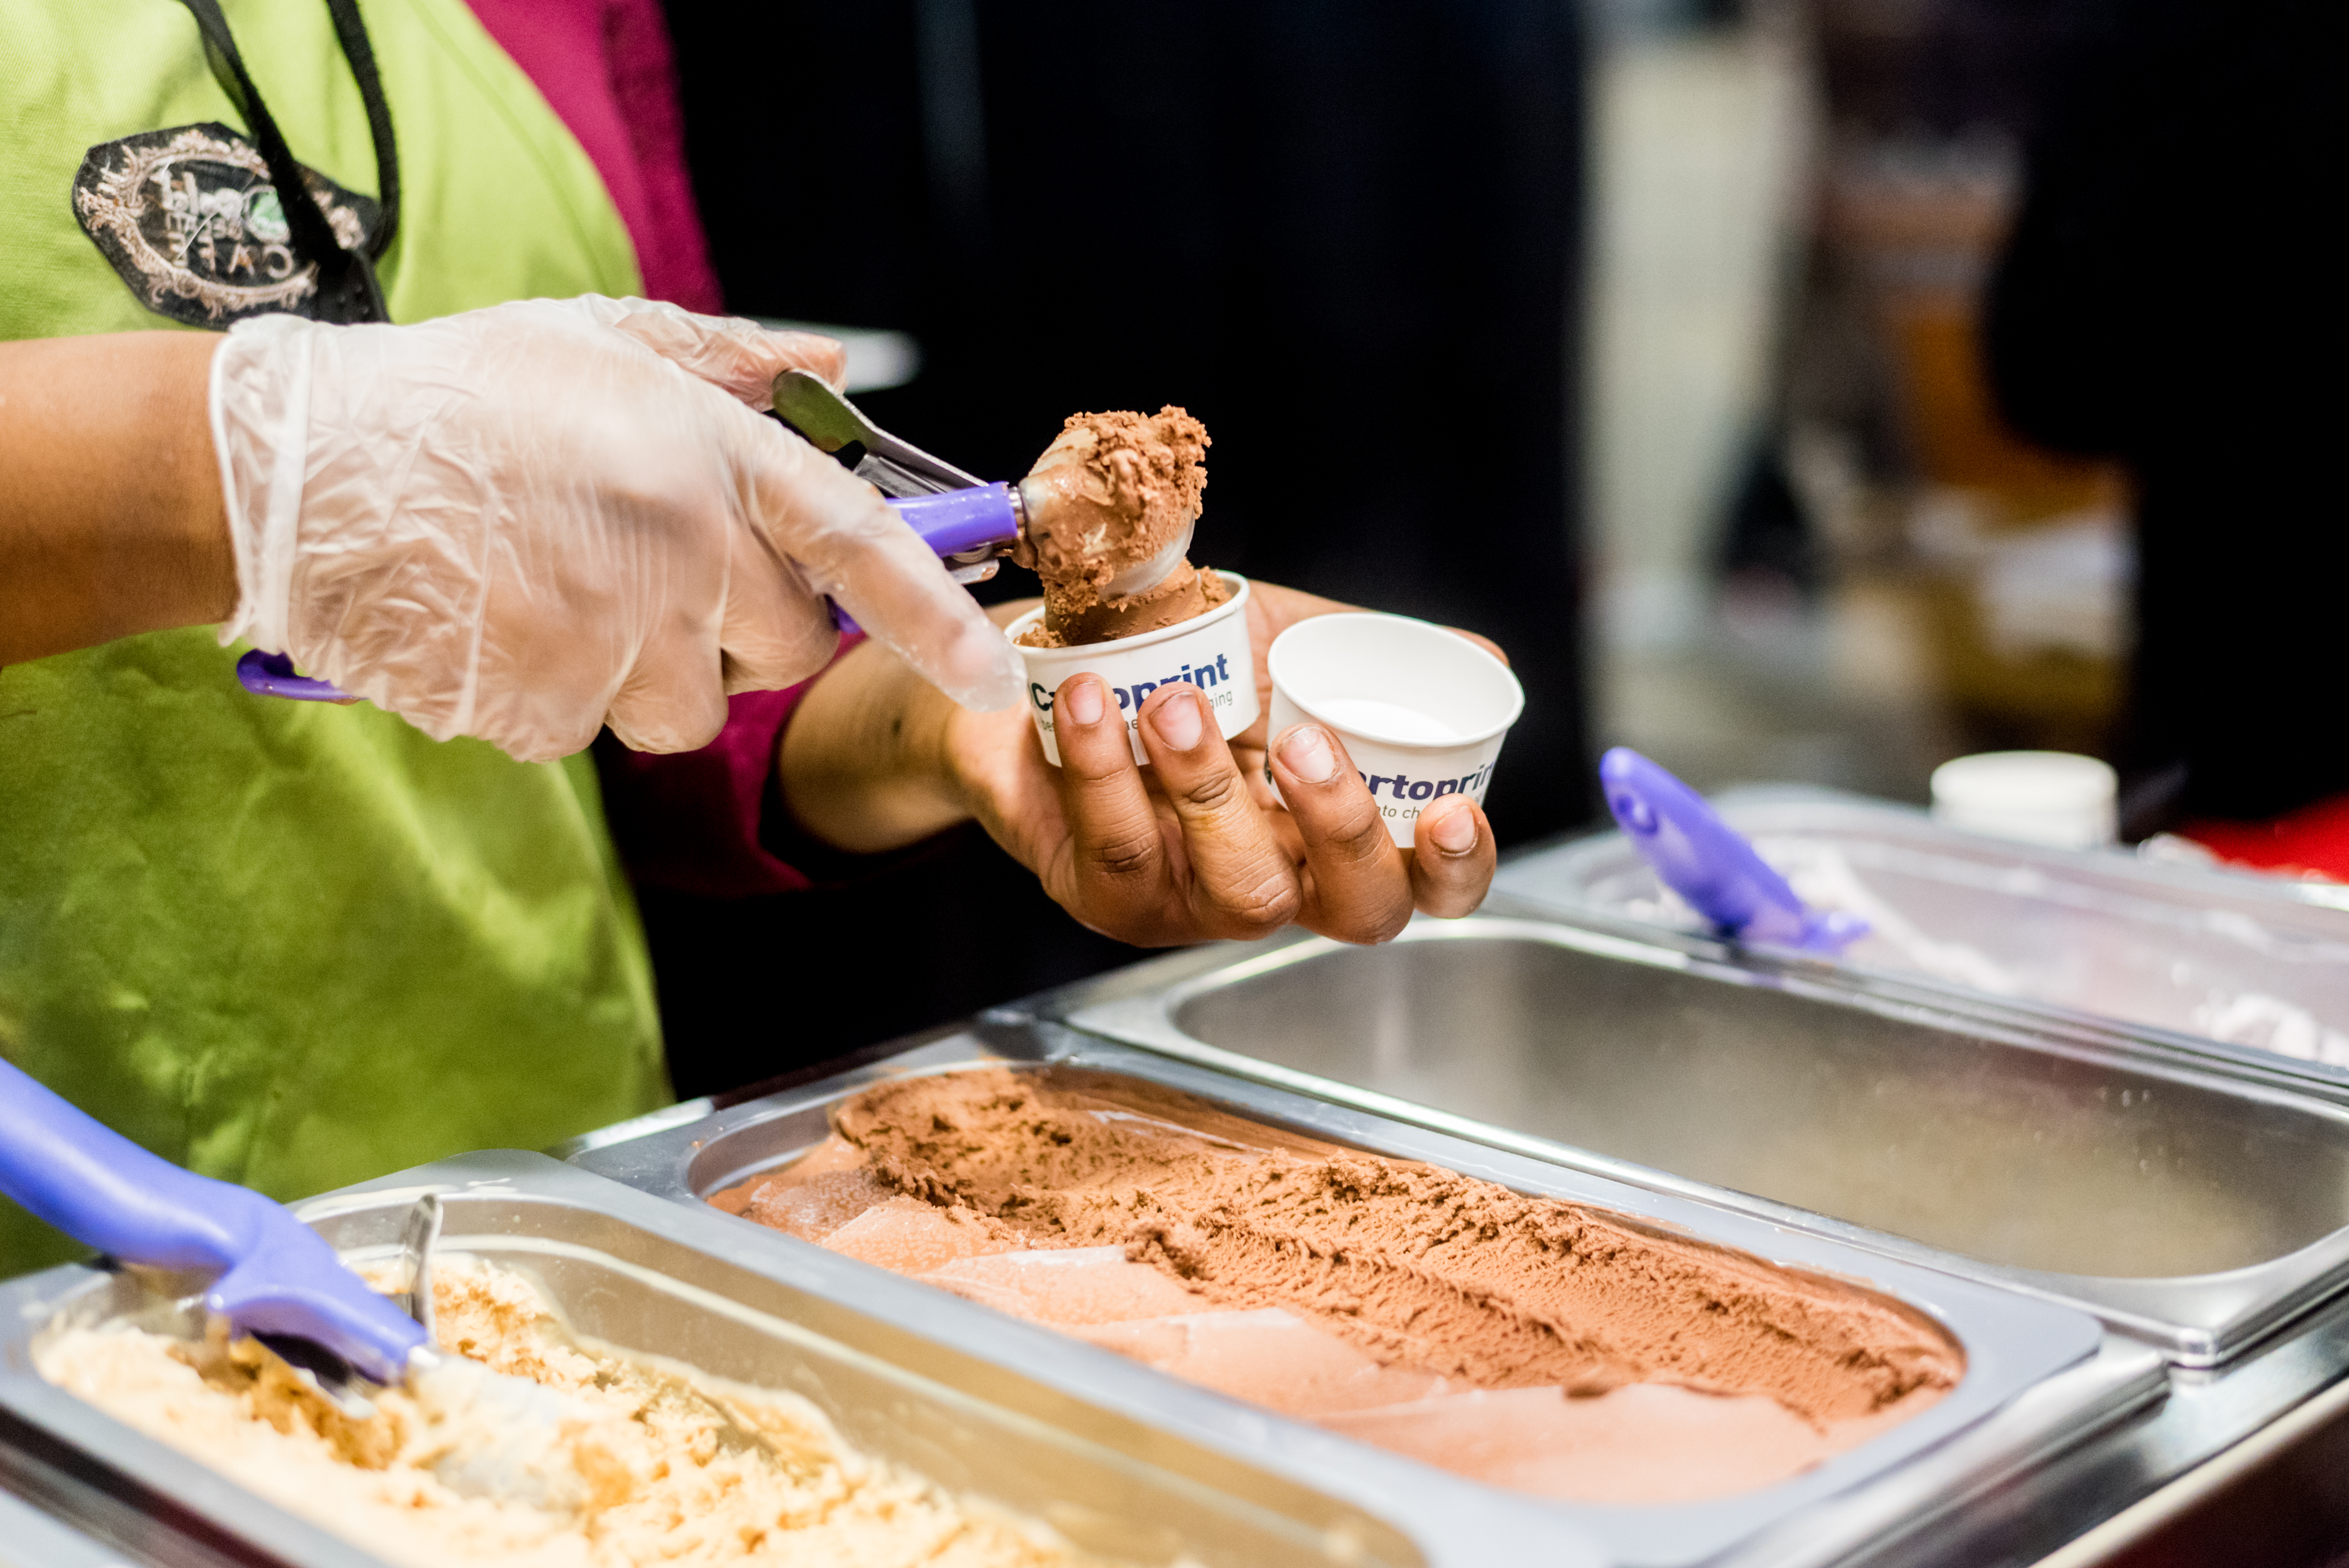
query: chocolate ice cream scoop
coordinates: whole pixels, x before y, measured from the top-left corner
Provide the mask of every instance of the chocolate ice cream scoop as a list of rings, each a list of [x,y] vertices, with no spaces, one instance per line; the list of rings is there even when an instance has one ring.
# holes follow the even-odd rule
[[[1150,631],[1195,617],[1229,596],[1219,579],[1192,568],[1186,557],[1207,477],[1202,458],[1210,440],[1203,425],[1179,407],[1166,406],[1153,417],[1122,411],[1072,416],[1019,486],[1027,510],[1026,525],[1012,558],[1042,578],[1047,614],[1027,638],[1038,645],[1081,645]]]
[[[1154,416],[1120,412],[1073,415],[1024,480],[989,484],[883,431],[819,378],[796,369],[778,377],[773,391],[775,415],[820,449],[854,462],[854,470],[883,490],[910,526],[967,582],[985,580],[1004,554],[1038,572],[1044,582],[1048,614],[1037,634],[1050,645],[1091,643],[1176,624],[1225,601],[1229,592],[1214,573],[1195,571],[1185,559],[1206,479],[1202,456],[1210,440],[1199,421],[1172,405]]]

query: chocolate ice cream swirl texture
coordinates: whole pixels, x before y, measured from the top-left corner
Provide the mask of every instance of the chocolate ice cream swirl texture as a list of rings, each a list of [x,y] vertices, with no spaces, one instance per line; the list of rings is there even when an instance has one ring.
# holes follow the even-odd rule
[[[1630,1218],[1292,1133],[1143,1081],[1057,1067],[1033,1071],[984,1067],[882,1083],[833,1108],[832,1137],[786,1168],[710,1197],[719,1207],[1133,1357],[1186,1378],[1475,1479],[1545,1495],[1619,1503],[1721,1496],[1785,1479],[1918,1414],[1958,1385],[1964,1352],[1931,1318],[1878,1293],[1671,1233]]]
[[[1949,1387],[1962,1363],[1930,1322],[1884,1298],[1702,1244],[1667,1237],[1559,1200],[1528,1197],[1449,1171],[1299,1140],[1294,1150],[1223,1144],[1199,1124],[1216,1113],[1168,1096],[1169,1120],[1154,1127],[1002,1071],[918,1078],[870,1091],[840,1107],[835,1125],[889,1187],[943,1207],[970,1209],[1052,1245],[1120,1245],[1224,1306],[1284,1308],[1356,1343],[1381,1362],[1400,1362],[1492,1388],[1555,1384],[1587,1392],[1657,1377],[1713,1391],[1764,1392],[1816,1423],[1868,1414],[1919,1389]],[[1260,1144],[1268,1130],[1244,1125],[1239,1136]]]

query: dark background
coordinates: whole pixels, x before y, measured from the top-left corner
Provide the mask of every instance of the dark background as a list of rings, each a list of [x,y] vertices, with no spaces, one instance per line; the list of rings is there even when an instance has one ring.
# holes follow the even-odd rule
[[[908,330],[925,353],[915,382],[858,401],[883,426],[990,479],[1017,477],[1076,410],[1184,405],[1206,422],[1215,443],[1195,559],[1352,602],[1475,628],[1508,649],[1528,699],[1486,803],[1505,846],[1588,820],[1572,398],[1582,199],[1582,38],[1568,0],[1370,5],[1259,0],[1137,6],[909,0],[867,5],[677,4],[670,9],[697,191],[730,311]],[[723,1088],[1141,956],[1077,926],[980,835],[967,829],[883,867],[827,867],[843,883],[823,895],[719,903],[648,890],[644,901],[679,1093]],[[998,593],[1033,593],[1032,578],[1007,569]]]
[[[1986,348],[2001,406],[2018,428],[2051,448],[2123,460],[2135,488],[2138,557],[2131,701],[2115,754],[2142,832],[2183,817],[2270,818],[2349,790],[2349,736],[2333,711],[2349,538],[2342,520],[2338,360],[2343,294],[2332,191],[2349,130],[2337,7],[2303,0],[2068,0],[2057,8],[2029,129],[2026,196],[1991,294]]]

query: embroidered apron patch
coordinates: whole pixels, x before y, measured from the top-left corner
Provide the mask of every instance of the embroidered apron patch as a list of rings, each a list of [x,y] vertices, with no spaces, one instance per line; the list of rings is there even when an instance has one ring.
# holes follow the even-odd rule
[[[318,287],[316,264],[296,254],[282,202],[261,152],[235,130],[216,121],[137,134],[88,150],[74,181],[74,209],[82,227],[139,300],[153,312],[190,325],[222,328],[249,316],[278,312],[312,316]],[[378,222],[378,203],[304,166],[301,172],[345,250],[359,251]]]

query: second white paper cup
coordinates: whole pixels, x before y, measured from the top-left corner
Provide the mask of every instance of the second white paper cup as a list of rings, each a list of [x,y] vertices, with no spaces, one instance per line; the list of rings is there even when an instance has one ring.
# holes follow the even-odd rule
[[[1412,846],[1418,817],[1437,800],[1456,792],[1482,803],[1506,735],[1523,708],[1522,686],[1503,662],[1459,634],[1428,622],[1382,613],[1349,613],[1313,617],[1293,624],[1276,639],[1268,655],[1272,688],[1269,736],[1276,738],[1290,725],[1311,719],[1338,734],[1370,788],[1395,844]]]
[[[1148,762],[1138,732],[1138,710],[1144,698],[1158,686],[1185,680],[1197,686],[1216,717],[1219,733],[1227,739],[1253,725],[1260,712],[1245,608],[1250,592],[1247,580],[1235,573],[1219,573],[1233,588],[1231,598],[1206,614],[1172,626],[1123,638],[1071,647],[1034,647],[1018,645],[1018,637],[1043,616],[1040,607],[1019,617],[1006,629],[1027,666],[1030,713],[1049,763],[1060,766],[1052,708],[1061,685],[1076,673],[1094,673],[1108,686],[1125,722],[1135,762]]]

